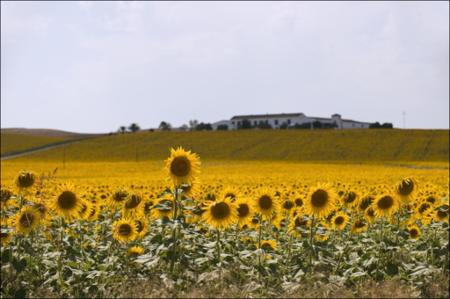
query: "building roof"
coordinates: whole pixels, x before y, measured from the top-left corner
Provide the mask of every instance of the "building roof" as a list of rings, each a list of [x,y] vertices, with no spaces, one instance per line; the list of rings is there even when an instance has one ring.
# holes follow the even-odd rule
[[[260,118],[269,117],[296,117],[304,115],[303,113],[281,113],[279,114],[264,114],[246,115],[241,115],[233,116],[230,120],[239,119]]]

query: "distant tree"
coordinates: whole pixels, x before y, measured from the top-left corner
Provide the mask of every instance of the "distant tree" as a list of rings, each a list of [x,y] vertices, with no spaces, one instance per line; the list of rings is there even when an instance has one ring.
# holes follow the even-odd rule
[[[247,119],[243,119],[241,123],[238,124],[238,129],[251,129],[252,127],[252,126],[251,122]]]
[[[170,131],[172,127],[170,123],[163,121],[162,120],[159,126],[159,129],[162,130],[166,131]]]
[[[199,131],[208,130],[212,130],[212,125],[209,123],[204,123],[202,122],[196,125],[195,130]]]
[[[228,125],[224,124],[219,125],[217,126],[217,130],[224,130],[224,131],[228,130]]]
[[[391,123],[383,123],[382,126],[382,128],[391,129],[393,129],[393,124]]]
[[[262,129],[272,129],[272,126],[270,125],[268,121],[263,121],[265,122],[259,122],[257,126],[257,128]]]
[[[189,123],[189,128],[191,131],[196,129],[196,128],[198,124],[198,120],[197,120],[193,119],[195,120],[190,120]]]
[[[124,134],[126,131],[126,127],[124,126],[120,126],[119,128],[119,132],[122,134]]]
[[[135,123],[133,123],[128,127],[129,131],[130,131],[134,133],[140,130],[140,127]]]
[[[374,122],[376,123],[371,123],[369,126],[369,128],[373,129],[376,128],[374,129],[378,128],[381,128],[381,124],[378,122]]]
[[[182,124],[184,125],[180,126],[179,130],[184,131],[185,131],[189,130],[189,126],[186,124]]]

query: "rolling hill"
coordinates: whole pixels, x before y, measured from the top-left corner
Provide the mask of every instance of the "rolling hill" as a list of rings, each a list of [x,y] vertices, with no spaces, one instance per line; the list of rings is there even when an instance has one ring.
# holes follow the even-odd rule
[[[65,153],[67,161],[110,161],[157,160],[166,159],[170,147],[182,146],[199,154],[202,159],[217,160],[279,160],[302,161],[343,161],[353,162],[376,161],[436,161],[449,162],[449,130],[288,130],[243,130],[241,131],[166,132],[152,132],[144,131],[140,132],[99,137],[42,152],[36,153],[19,159],[24,159],[44,161],[61,160]]]

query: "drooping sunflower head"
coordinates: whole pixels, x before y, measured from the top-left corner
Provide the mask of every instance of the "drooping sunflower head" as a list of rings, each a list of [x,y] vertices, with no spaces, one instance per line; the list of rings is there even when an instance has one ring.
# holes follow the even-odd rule
[[[359,212],[364,213],[366,209],[370,207],[372,204],[375,198],[372,196],[370,194],[359,199],[357,203],[357,207]]]
[[[366,222],[362,219],[356,219],[353,223],[351,229],[351,233],[356,234],[361,233],[367,230],[368,226]]]
[[[123,209],[124,214],[126,217],[131,216],[133,216],[142,213],[141,204],[143,202],[143,198],[141,194],[135,193],[131,193],[128,197],[124,204]]]
[[[119,188],[118,190],[114,191],[114,192],[110,198],[109,203],[110,206],[113,207],[123,207],[127,199],[129,194],[128,191],[123,188]]]
[[[134,221],[130,219],[123,218],[113,223],[113,238],[118,241],[124,243],[126,243],[134,240],[137,236],[136,227]]]
[[[30,188],[36,183],[37,179],[37,177],[35,173],[31,171],[20,171],[16,178],[15,179],[15,185],[20,189],[26,189]]]
[[[66,218],[67,220],[71,220],[75,218],[80,217],[79,213],[82,207],[82,200],[77,195],[74,190],[73,186],[69,184],[65,184],[59,188],[59,192],[56,197],[52,198],[49,204],[50,208],[60,216]]]
[[[343,230],[348,222],[349,219],[347,215],[341,212],[337,213],[336,214],[331,220],[331,224],[334,229],[339,230]]]
[[[225,198],[221,200],[216,200],[215,202],[211,202],[206,209],[202,216],[205,221],[211,226],[217,229],[223,229],[228,227],[234,223],[237,222],[238,218],[237,213],[238,215],[236,204],[232,202],[230,198]]]
[[[358,201],[358,196],[355,192],[351,191],[347,191],[342,194],[342,202],[345,206],[349,207],[353,207]]]
[[[414,178],[404,178],[396,187],[396,191],[399,196],[404,199],[408,199],[409,198],[418,190],[417,183]]]
[[[375,199],[373,206],[375,213],[376,217],[388,217],[392,215],[393,213],[397,211],[398,207],[398,202],[397,198],[388,194],[387,194],[379,196],[377,199]]]
[[[308,215],[313,216],[320,218],[328,215],[335,207],[335,201],[337,196],[334,191],[326,185],[322,184],[316,187],[311,189],[305,202],[305,211]]]
[[[276,240],[271,239],[269,240],[265,240],[261,241],[261,249],[263,249],[265,251],[276,251],[277,249],[277,244]]]
[[[197,154],[193,153],[190,151],[185,151],[181,146],[176,149],[172,148],[170,156],[166,161],[166,167],[167,171],[173,182],[177,186],[184,184],[189,184],[195,179],[199,172],[200,164],[200,160]]]
[[[157,203],[154,205],[151,211],[151,217],[154,219],[161,219],[169,217],[171,217],[173,212],[173,199],[168,195],[166,195],[159,199],[158,199]]]
[[[133,246],[128,249],[128,256],[132,257],[136,257],[143,254],[144,252],[144,248],[140,246]]]
[[[35,210],[32,206],[24,206],[15,216],[13,219],[13,224],[15,227],[16,232],[19,234],[24,234],[24,235],[28,234],[34,229],[38,227],[40,222],[40,216],[39,212]]]
[[[271,219],[273,214],[275,214],[279,209],[279,203],[277,199],[271,191],[267,189],[263,188],[257,194],[254,201],[253,207],[255,211],[256,212],[260,214],[263,218],[267,219]]]
[[[444,222],[449,223],[449,215],[448,204],[445,208],[445,206],[442,206],[435,210],[432,217],[435,222]]]
[[[137,238],[142,238],[147,234],[148,230],[148,223],[146,219],[142,217],[139,218],[134,220],[135,225],[137,234]]]
[[[305,232],[310,226],[310,220],[306,217],[302,215],[298,215],[294,217],[294,219],[290,222],[289,227],[289,232],[295,236],[301,236],[302,232]]]
[[[10,198],[14,195],[13,194],[10,190],[6,189],[0,189],[0,200],[1,208],[7,208],[9,205]]]
[[[39,212],[40,218],[41,223],[45,224],[49,222],[51,218],[50,216],[49,209],[44,201],[38,201],[34,203],[33,204],[34,209]]]
[[[366,209],[364,213],[364,217],[367,221],[369,223],[373,223],[376,218],[375,211],[371,205],[370,207]]]
[[[1,246],[6,246],[10,241],[13,235],[11,231],[3,231],[3,229],[0,233]]]

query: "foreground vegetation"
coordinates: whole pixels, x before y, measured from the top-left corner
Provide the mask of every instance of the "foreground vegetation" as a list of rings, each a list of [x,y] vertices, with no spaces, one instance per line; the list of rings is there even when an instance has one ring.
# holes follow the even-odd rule
[[[68,297],[97,296],[109,297],[216,296],[347,297],[351,296],[448,297],[448,163],[432,163],[430,167],[415,168],[381,165],[305,164],[281,162],[209,161],[200,168],[199,157],[178,149],[172,152],[163,169],[163,162],[69,162],[63,168],[60,161],[37,162],[24,159],[2,163],[1,183],[2,209],[2,296]],[[32,165],[36,172],[19,172]]]

